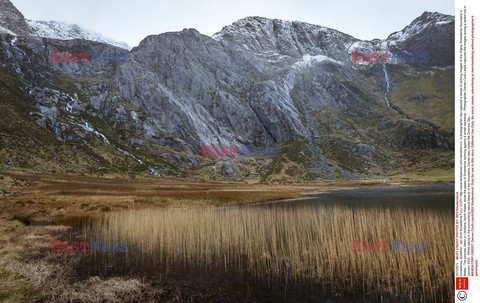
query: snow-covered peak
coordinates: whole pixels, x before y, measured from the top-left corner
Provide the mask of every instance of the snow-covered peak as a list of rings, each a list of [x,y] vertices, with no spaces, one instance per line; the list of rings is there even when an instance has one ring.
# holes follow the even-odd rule
[[[261,32],[266,28],[271,28],[273,23],[281,24],[281,27],[286,28],[291,27],[291,21],[288,21],[276,19],[270,19],[263,17],[254,16],[250,16],[238,20],[234,22],[230,25],[226,26],[219,32],[213,35],[212,38],[217,40],[221,40],[225,36],[231,34],[247,36],[251,36]]]
[[[335,60],[339,60],[345,57],[345,48],[352,43],[355,39],[348,35],[333,29],[321,26],[298,21],[289,21],[277,19],[271,19],[263,17],[246,17],[226,26],[219,32],[213,35],[212,38],[244,51],[256,53],[268,59],[269,62],[283,61],[286,56],[297,60],[306,55],[314,56],[319,55],[325,55],[330,57]],[[273,55],[276,54],[277,58]]]
[[[439,26],[448,24],[454,22],[454,17],[449,15],[445,15],[437,12],[424,12],[422,15],[415,19],[412,23],[407,26],[401,31],[396,32],[390,35],[386,40],[391,44],[395,44],[406,40],[420,33],[426,29],[435,26]]]
[[[220,40],[225,36],[231,34],[247,36],[276,33],[290,33],[299,29],[309,31],[312,35],[320,32],[336,34],[337,33],[344,35],[344,34],[333,29],[321,26],[298,21],[292,21],[255,16],[250,16],[238,20],[229,25],[224,27],[221,31],[212,36],[213,39]]]
[[[30,27],[33,29],[34,35],[41,37],[59,39],[65,40],[76,39],[83,39],[87,40],[100,42],[116,46],[125,49],[132,49],[124,42],[120,42],[106,37],[99,33],[87,30],[75,24],[70,24],[62,22],[54,21],[44,21],[26,20]]]

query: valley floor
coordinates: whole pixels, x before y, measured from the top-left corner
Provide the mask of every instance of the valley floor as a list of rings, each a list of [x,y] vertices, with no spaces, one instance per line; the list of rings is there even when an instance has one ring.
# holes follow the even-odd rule
[[[216,287],[211,280],[196,284],[188,281],[158,280],[154,283],[145,281],[137,277],[126,278],[116,277],[96,277],[80,278],[75,271],[79,261],[75,254],[50,254],[51,240],[56,239],[58,235],[86,218],[96,217],[106,213],[129,209],[160,208],[203,208],[299,198],[308,193],[350,188],[410,184],[429,183],[448,180],[443,177],[427,181],[428,177],[415,179],[410,176],[400,176],[390,179],[362,181],[343,181],[287,185],[216,182],[209,182],[168,178],[133,179],[116,177],[106,178],[83,176],[15,173],[0,174],[0,301],[11,302],[24,302],[28,301],[43,302],[81,302],[130,302],[134,301],[157,302],[225,302],[239,294],[232,294],[226,289]]]

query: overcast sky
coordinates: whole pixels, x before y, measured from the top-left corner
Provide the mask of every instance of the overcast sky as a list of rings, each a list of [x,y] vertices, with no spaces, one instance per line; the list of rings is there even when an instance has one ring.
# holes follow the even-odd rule
[[[297,20],[337,29],[360,39],[386,38],[392,32],[400,30],[425,11],[434,11],[446,14],[454,15],[454,0],[401,0],[391,1],[357,0],[349,1],[333,0],[329,1],[317,0],[170,0],[60,0],[11,0],[27,19],[40,20],[54,20],[77,24],[85,28],[101,33],[106,36],[135,46],[148,35],[172,31],[179,31],[185,28],[194,28],[203,34],[210,35],[220,31],[222,27],[247,16],[259,16],[289,20]]]

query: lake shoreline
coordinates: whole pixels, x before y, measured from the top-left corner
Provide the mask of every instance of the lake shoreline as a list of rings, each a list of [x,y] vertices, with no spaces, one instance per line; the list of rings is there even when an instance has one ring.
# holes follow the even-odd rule
[[[312,192],[304,193],[302,197],[297,198],[285,199],[281,199],[273,201],[268,201],[258,202],[247,204],[243,204],[240,206],[254,206],[279,203],[300,201],[307,200],[322,194],[335,192],[338,191],[344,191],[360,189],[390,188],[420,187],[429,186],[427,187],[446,186],[453,186],[456,184],[454,183],[396,183],[387,183],[383,184],[380,184],[364,186],[359,186],[343,187],[324,189],[317,191]]]
[[[225,182],[206,182],[172,179],[114,179],[54,174],[33,175],[15,174],[4,174],[0,180],[2,194],[0,206],[0,241],[5,244],[4,252],[0,259],[6,270],[4,275],[10,284],[0,295],[7,296],[13,295],[8,289],[19,289],[24,295],[25,300],[43,298],[43,301],[51,301],[57,293],[47,291],[61,286],[65,293],[83,292],[94,296],[95,290],[94,285],[99,285],[107,290],[128,287],[138,293],[143,293],[145,297],[158,295],[158,284],[169,298],[175,298],[179,286],[196,285],[193,280],[164,277],[161,281],[143,280],[135,276],[90,276],[81,278],[76,270],[82,266],[79,256],[51,253],[51,241],[68,231],[80,227],[84,219],[93,219],[108,215],[125,214],[130,211],[166,210],[167,215],[175,215],[180,210],[205,212],[222,206],[234,211],[230,206],[249,205],[271,205],[293,201],[300,202],[311,198],[315,195],[334,193],[342,190],[383,188],[391,186],[397,187],[431,185],[443,185],[447,183],[429,182],[392,182],[367,180],[327,182],[320,184],[297,184],[293,185],[229,183]],[[189,286],[180,290],[186,297],[211,294],[211,298],[221,296],[241,297],[244,292],[239,292],[235,285],[221,293],[216,293],[214,278],[193,289]],[[18,272],[33,280],[27,280],[18,275]],[[42,288],[35,287],[41,280]],[[36,268],[43,268],[38,273]]]

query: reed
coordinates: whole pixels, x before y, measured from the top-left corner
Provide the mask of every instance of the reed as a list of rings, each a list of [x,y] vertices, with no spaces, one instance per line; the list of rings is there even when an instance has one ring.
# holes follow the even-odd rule
[[[164,272],[191,269],[201,269],[207,275],[228,272],[267,286],[282,285],[314,285],[329,294],[339,293],[345,296],[366,296],[404,298],[420,302],[446,302],[452,299],[453,263],[453,215],[450,209],[428,209],[413,207],[324,205],[325,206],[239,207],[189,209],[138,209],[108,213],[84,226],[84,237],[91,239],[101,239],[105,241],[128,241],[129,251],[124,257],[130,266],[144,265],[151,269]],[[399,240],[414,242],[428,241],[428,252],[411,252],[393,253],[390,244],[388,252],[352,252],[351,240],[360,240],[369,242]]]

